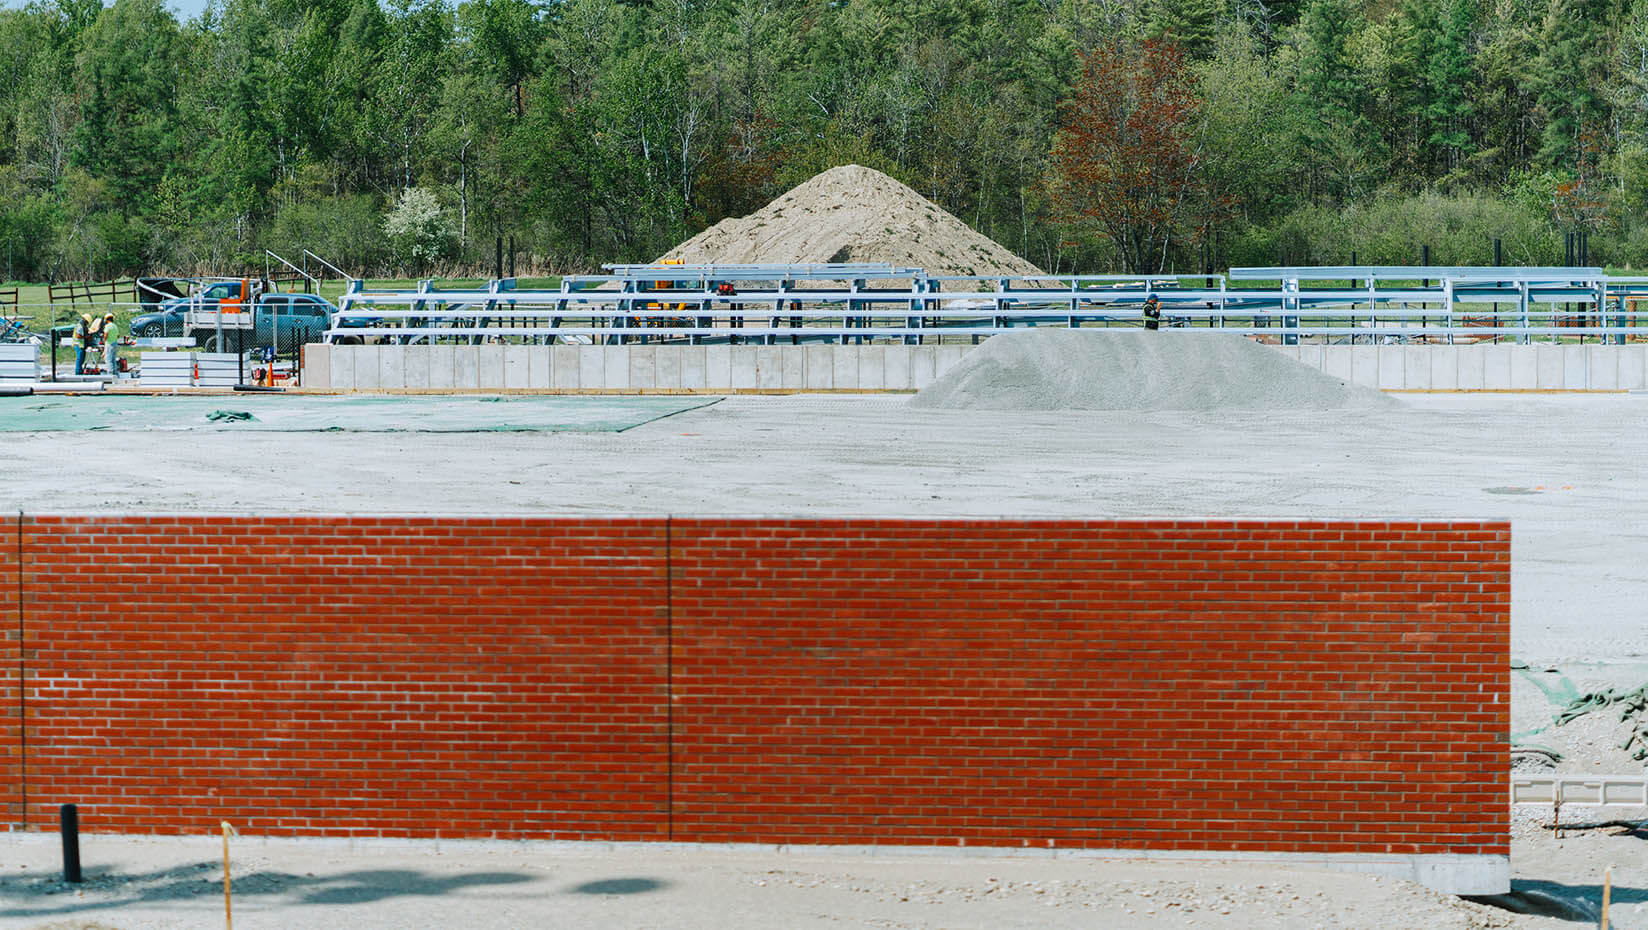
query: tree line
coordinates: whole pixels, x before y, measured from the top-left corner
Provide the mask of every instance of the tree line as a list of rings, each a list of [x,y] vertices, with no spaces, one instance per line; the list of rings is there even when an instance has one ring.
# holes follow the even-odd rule
[[[204,272],[263,266],[263,249],[293,255],[306,247],[359,275],[490,269],[496,237],[513,237],[534,271],[591,270],[603,262],[645,260],[721,218],[744,215],[823,169],[852,162],[883,170],[1050,272],[1205,271],[1238,264],[1415,263],[1424,244],[1437,264],[1488,264],[1497,237],[1510,264],[1560,263],[1565,233],[1587,231],[1591,262],[1643,267],[1648,253],[1648,0],[465,0],[219,0],[184,22],[157,0],[39,0],[0,13],[0,232],[10,280],[106,278],[141,271]]]

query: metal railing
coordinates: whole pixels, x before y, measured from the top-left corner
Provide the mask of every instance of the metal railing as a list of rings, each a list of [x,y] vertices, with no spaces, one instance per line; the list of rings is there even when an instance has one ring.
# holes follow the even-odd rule
[[[1609,277],[1597,268],[1483,268],[1358,266],[1322,268],[1236,268],[1227,275],[942,276],[884,265],[620,265],[611,274],[567,276],[556,290],[519,290],[512,279],[493,281],[487,287],[441,290],[428,280],[414,290],[369,291],[352,281],[324,341],[453,342],[751,342],[768,344],[891,341],[912,343],[958,337],[978,338],[1031,326],[1139,327],[1145,298],[1153,294],[1161,303],[1164,329],[1231,332],[1292,343],[1302,340],[1349,343],[1569,340],[1623,341],[1648,335],[1648,319],[1638,321],[1636,301],[1648,299],[1648,277]]]

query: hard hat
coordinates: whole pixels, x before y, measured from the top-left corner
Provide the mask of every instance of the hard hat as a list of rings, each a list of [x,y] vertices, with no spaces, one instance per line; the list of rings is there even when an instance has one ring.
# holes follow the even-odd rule
[[[111,321],[115,319],[115,314],[111,312],[105,314],[104,320]]]
[[[83,313],[82,316],[82,320],[87,323],[91,323],[92,318],[89,314]]]

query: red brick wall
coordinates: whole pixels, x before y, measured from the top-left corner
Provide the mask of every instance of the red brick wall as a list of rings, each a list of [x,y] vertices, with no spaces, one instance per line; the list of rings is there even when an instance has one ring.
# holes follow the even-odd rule
[[[79,801],[87,829],[162,832],[205,830],[224,818],[250,833],[887,843],[1336,852],[1507,853],[1509,530],[1504,524],[1075,521],[622,520],[27,516],[23,587],[28,667],[27,827],[48,827],[59,802]],[[64,583],[89,562],[98,565],[97,585],[70,591]]]
[[[21,662],[21,623],[18,608],[19,556],[19,515],[11,514],[0,519],[0,828],[21,823],[23,818],[22,694],[20,686]]]
[[[674,833],[677,840],[900,843],[1312,852],[1470,853],[1507,851],[1509,534],[1505,526],[1176,522],[676,521],[672,528],[675,726]]]
[[[165,517],[29,518],[25,577],[31,676],[28,716],[29,826],[45,826],[60,802],[79,802],[87,829],[135,832],[199,831],[228,818],[246,833],[661,839],[667,804],[664,528],[658,521],[595,521]],[[61,583],[89,565],[95,582],[71,592]]]

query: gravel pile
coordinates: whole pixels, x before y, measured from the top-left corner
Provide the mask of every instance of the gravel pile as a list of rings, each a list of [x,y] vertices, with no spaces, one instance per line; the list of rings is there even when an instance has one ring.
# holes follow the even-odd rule
[[[832,168],[803,183],[748,217],[726,219],[671,250],[659,259],[680,259],[690,263],[889,263],[899,267],[922,268],[935,275],[1041,275],[1038,268],[978,232],[905,185],[880,172],[856,165]]]
[[[1372,389],[1339,380],[1240,336],[1231,334],[1110,329],[1042,329],[994,336],[910,400],[910,406],[935,409],[1200,411],[1237,410],[1325,410],[1396,405],[1395,401]]]

